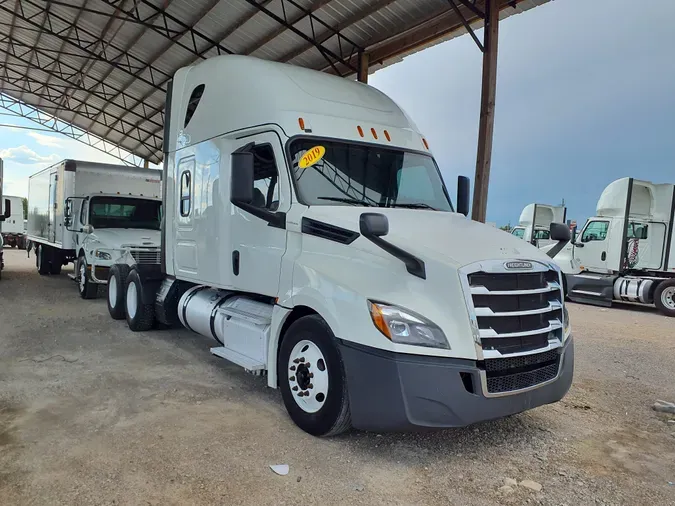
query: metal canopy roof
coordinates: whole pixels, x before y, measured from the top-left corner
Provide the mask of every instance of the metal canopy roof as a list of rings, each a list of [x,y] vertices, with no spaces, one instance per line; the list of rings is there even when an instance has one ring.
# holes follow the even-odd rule
[[[466,32],[464,21],[480,27],[484,0],[455,0],[455,5],[443,0],[0,0],[0,59],[3,64],[0,76],[1,106],[7,107],[7,97],[31,108],[38,120],[42,111],[148,161],[158,163],[162,158],[163,109],[167,84],[176,69],[219,54],[244,54],[349,76],[357,74],[361,54],[367,54],[371,70],[400,60],[402,56]],[[500,18],[532,8],[547,0],[502,0]]]

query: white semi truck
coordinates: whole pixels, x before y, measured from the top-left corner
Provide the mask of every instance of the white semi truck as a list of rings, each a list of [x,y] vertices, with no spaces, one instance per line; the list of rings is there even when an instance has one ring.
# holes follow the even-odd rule
[[[11,215],[6,218],[2,226],[2,237],[5,245],[14,248],[25,249],[26,243],[24,220],[23,202],[21,197],[15,196],[6,196],[5,198],[11,201]]]
[[[139,262],[157,263],[159,255],[161,208],[161,171],[157,170],[73,160],[64,160],[29,177],[28,218],[28,238],[35,251],[37,271],[42,275],[60,274],[62,266],[70,262],[75,262],[75,278],[82,298],[96,298],[99,285],[107,283],[109,267],[121,258],[131,254]]]
[[[675,316],[675,240],[674,236],[675,184],[658,184],[631,178],[622,178],[611,183],[604,189],[597,203],[596,216],[588,219],[576,238],[568,243],[560,243],[542,249],[559,265],[564,274],[567,287],[567,296],[574,301],[611,307],[613,301],[620,301],[655,305],[664,315]]]
[[[2,276],[2,271],[4,268],[4,256],[3,252],[4,244],[1,231],[2,233],[3,222],[12,215],[12,204],[10,200],[3,197],[4,168],[2,159],[0,159],[0,279]]]
[[[560,270],[541,250],[496,229],[467,219],[469,180],[460,177],[455,208],[427,143],[413,122],[390,98],[372,87],[319,72],[247,57],[221,55],[176,72],[167,97],[164,151],[164,216],[160,265],[137,265],[131,260],[111,266],[107,299],[111,316],[126,320],[133,331],[149,330],[155,321],[168,325],[178,324],[218,342],[210,351],[252,372],[266,373],[268,386],[279,389],[292,420],[313,435],[332,435],[348,429],[399,430],[460,426],[516,413],[561,399],[569,388],[573,377],[574,347],[562,292]],[[569,229],[554,223],[552,237],[569,241]]]
[[[510,233],[540,248],[557,243],[550,236],[550,227],[551,223],[565,223],[566,219],[566,207],[543,204],[532,203],[527,205],[522,211],[519,220],[518,226],[514,227]]]

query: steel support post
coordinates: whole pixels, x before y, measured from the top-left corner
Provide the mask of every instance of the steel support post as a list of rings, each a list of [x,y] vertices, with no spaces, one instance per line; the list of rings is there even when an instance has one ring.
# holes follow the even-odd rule
[[[472,209],[472,219],[476,221],[485,222],[487,205],[493,138],[495,98],[496,94],[496,82],[498,43],[499,8],[498,0],[486,0],[485,7],[484,44],[481,95],[481,102],[477,156]]]

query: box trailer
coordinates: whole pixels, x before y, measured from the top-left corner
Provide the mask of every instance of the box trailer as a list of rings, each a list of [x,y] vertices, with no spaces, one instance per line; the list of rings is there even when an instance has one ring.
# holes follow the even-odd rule
[[[98,285],[107,283],[108,271],[111,264],[128,253],[134,255],[141,261],[156,261],[159,254],[159,234],[161,215],[161,171],[150,169],[73,160],[64,160],[29,177],[27,236],[35,250],[36,266],[40,274],[59,274],[63,265],[74,261],[76,269],[73,277],[78,283],[80,295],[84,298],[96,297]]]
[[[611,183],[603,191],[597,203],[596,216],[588,219],[576,238],[568,243],[548,247],[544,250],[557,262],[564,274],[568,296],[571,300],[604,306],[611,306],[613,301],[621,301],[655,305],[664,315],[675,316],[675,184],[658,184],[632,178],[622,178]]]
[[[279,388],[287,410],[297,426],[314,435],[333,435],[348,429],[399,430],[459,426],[516,413],[561,399],[571,385],[575,351],[561,286],[560,269],[538,248],[489,226],[466,219],[470,189],[466,178],[459,178],[455,208],[426,140],[405,112],[383,93],[364,84],[310,70],[254,58],[228,55],[211,58],[176,72],[167,95],[164,139],[164,212],[160,262],[153,266],[124,261],[110,267],[107,302],[112,318],[125,319],[133,331],[147,331],[157,321],[165,325],[177,324],[218,342],[210,351],[252,372],[266,374],[269,387]],[[551,227],[553,240],[569,240],[569,228],[556,223]]]

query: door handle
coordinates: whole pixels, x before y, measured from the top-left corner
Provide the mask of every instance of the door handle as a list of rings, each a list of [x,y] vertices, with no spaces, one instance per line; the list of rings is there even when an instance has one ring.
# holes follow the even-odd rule
[[[601,255],[601,260],[604,261],[606,260],[606,253],[604,250]]]

